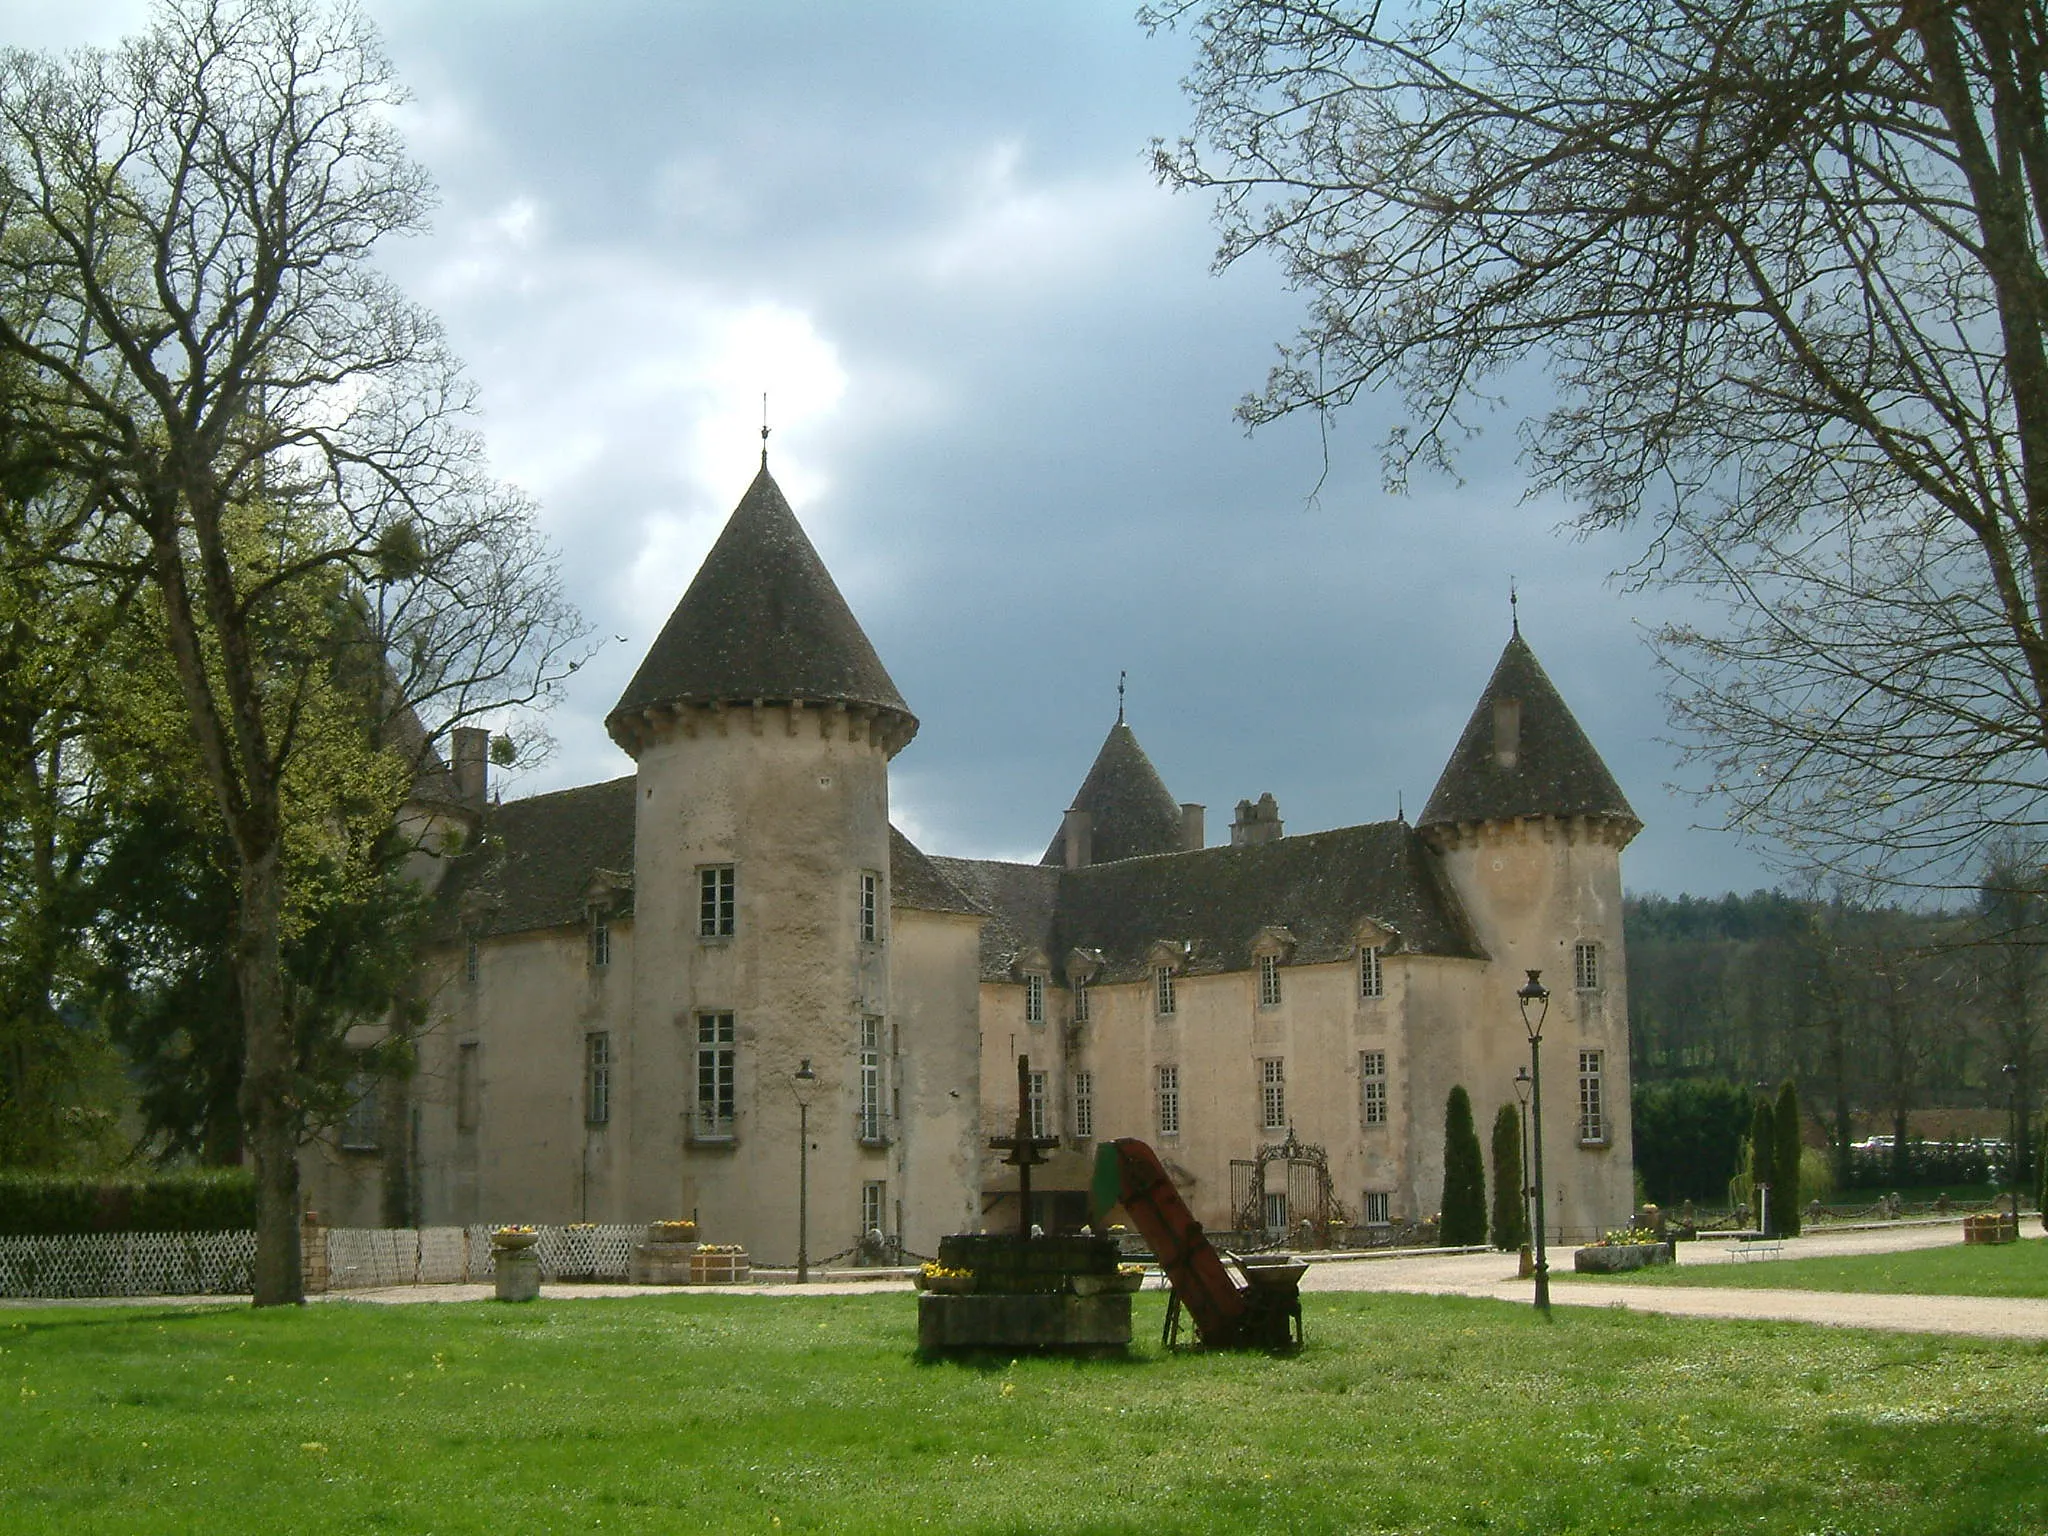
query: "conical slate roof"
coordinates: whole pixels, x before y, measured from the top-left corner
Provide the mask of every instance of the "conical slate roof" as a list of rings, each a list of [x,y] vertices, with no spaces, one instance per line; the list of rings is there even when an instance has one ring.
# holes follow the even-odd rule
[[[607,720],[616,739],[625,723],[650,706],[796,700],[870,707],[895,713],[914,731],[911,713],[764,463]]]
[[[1121,715],[1108,735],[1071,806],[1092,816],[1091,864],[1181,851],[1181,809],[1140,745]],[[1050,844],[1041,864],[1065,864],[1064,826]]]
[[[1418,822],[1418,827],[1546,815],[1606,817],[1641,826],[1623,793],[1517,628],[1507,645]],[[1497,741],[1497,730],[1509,733],[1513,742]]]

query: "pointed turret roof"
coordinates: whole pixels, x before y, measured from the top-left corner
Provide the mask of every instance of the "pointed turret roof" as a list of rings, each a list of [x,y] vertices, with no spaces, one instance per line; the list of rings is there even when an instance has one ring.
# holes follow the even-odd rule
[[[607,720],[608,730],[631,752],[631,720],[657,706],[794,700],[868,708],[900,716],[905,742],[917,724],[766,466],[765,462]]]
[[[1516,627],[1416,826],[1420,827],[1548,815],[1610,818],[1641,827],[1619,786]]]
[[[1089,812],[1092,819],[1090,863],[1097,863],[1181,851],[1181,809],[1120,714],[1071,804],[1073,809]],[[1050,844],[1041,864],[1065,864],[1065,832],[1063,826]]]

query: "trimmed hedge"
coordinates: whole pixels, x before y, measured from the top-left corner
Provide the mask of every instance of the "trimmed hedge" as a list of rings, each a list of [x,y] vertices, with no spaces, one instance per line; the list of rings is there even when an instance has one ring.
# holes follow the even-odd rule
[[[0,1236],[37,1236],[132,1231],[189,1232],[253,1229],[256,1223],[256,1196],[252,1171],[238,1168],[166,1172],[128,1178],[27,1172],[0,1172]]]

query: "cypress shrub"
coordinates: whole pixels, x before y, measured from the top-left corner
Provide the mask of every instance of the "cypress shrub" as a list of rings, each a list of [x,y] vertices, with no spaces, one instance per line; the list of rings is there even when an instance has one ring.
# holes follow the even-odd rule
[[[1492,1154],[1494,1181],[1491,1220],[1491,1241],[1496,1249],[1511,1251],[1519,1249],[1529,1238],[1521,1147],[1521,1116],[1516,1104],[1506,1103],[1498,1110],[1492,1131]]]
[[[0,1235],[62,1235],[126,1231],[187,1232],[254,1229],[255,1223],[255,1189],[252,1171],[235,1168],[182,1170],[131,1177],[114,1177],[24,1172],[0,1172]]]
[[[1442,1246],[1470,1246],[1487,1241],[1487,1210],[1484,1163],[1468,1093],[1461,1085],[1453,1087],[1446,1102],[1445,1126],[1444,1181],[1438,1240]]]
[[[1750,1168],[1752,1200],[1761,1201],[1757,1192],[1761,1186],[1769,1186],[1768,1209],[1759,1208],[1756,1214],[1767,1230],[1776,1231],[1780,1207],[1775,1162],[1776,1139],[1773,1109],[1769,1099],[1760,1097],[1754,1108],[1751,1124],[1750,1147]]]
[[[1778,1179],[1773,1189],[1772,1209],[1777,1230],[1787,1236],[1798,1236],[1802,1228],[1801,1205],[1805,1197],[1801,1185],[1802,1142],[1800,1110],[1795,1082],[1788,1078],[1782,1085],[1774,1110],[1774,1145],[1773,1167]]]

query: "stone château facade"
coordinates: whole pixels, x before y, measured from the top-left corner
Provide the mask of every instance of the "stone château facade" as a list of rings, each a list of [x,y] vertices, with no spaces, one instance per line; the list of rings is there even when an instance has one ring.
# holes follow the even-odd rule
[[[1063,1146],[1033,1180],[1038,1220],[1077,1221],[1096,1140],[1136,1134],[1157,1147],[1198,1218],[1211,1228],[1288,1227],[1309,1216],[1394,1225],[1433,1215],[1441,1189],[1443,1103],[1463,1083],[1484,1127],[1529,1056],[1514,992],[1537,967],[1552,991],[1544,1054],[1550,1228],[1578,1236],[1627,1216],[1632,1190],[1620,854],[1641,823],[1516,629],[1420,817],[1288,836],[1272,796],[1240,803],[1227,845],[1208,846],[1202,806],[1179,804],[1119,717],[1038,865],[927,856],[888,824],[888,769],[918,726],[764,465],[606,723],[635,772],[604,784],[490,804],[482,732],[460,733],[442,802],[415,808],[450,851],[422,863],[442,920],[422,974],[417,1070],[306,1155],[307,1200],[335,1222],[638,1221],[696,1213],[707,1239],[742,1242],[765,1263],[797,1252],[799,1092],[808,1099],[808,1248],[813,1259],[844,1251],[871,1229],[927,1255],[942,1234],[1015,1219],[1015,1181],[984,1144],[1016,1116],[1016,1058],[1029,1055],[1032,1117]]]

